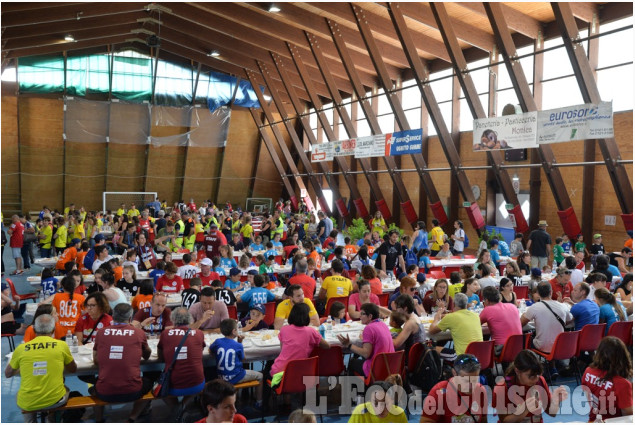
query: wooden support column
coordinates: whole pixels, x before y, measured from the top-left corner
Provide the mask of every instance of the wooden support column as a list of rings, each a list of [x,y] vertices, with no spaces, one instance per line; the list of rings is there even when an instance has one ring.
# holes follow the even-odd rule
[[[213,191],[211,199],[216,205],[218,202],[218,195],[220,191],[220,187],[222,172],[222,166],[226,150],[226,145],[220,148],[220,152],[216,156],[217,165],[216,163],[217,176],[216,177],[218,180],[217,184],[213,186]],[[236,77],[236,80],[230,103],[230,106],[234,101],[238,91],[240,84],[240,77]],[[293,197],[293,191],[288,195]],[[253,90],[256,91],[256,89]],[[254,180],[251,181],[254,182]]]
[[[434,16],[451,59],[454,70],[462,89],[474,119],[484,118],[488,116],[483,108],[473,81],[467,69],[467,62],[456,37],[453,26],[443,3],[430,3]],[[488,180],[494,177],[507,203],[514,205],[518,212],[515,216],[518,225],[519,219],[525,220],[520,209],[518,199],[507,171],[499,167],[505,162],[501,151],[487,152],[488,161],[492,166],[492,171],[488,173]],[[495,224],[495,194],[488,183],[488,191],[487,220],[488,224]],[[490,78],[490,90],[489,115],[494,114],[495,98],[496,94]],[[522,231],[526,231],[526,223],[516,228]],[[494,195],[494,205],[490,205],[490,195]],[[492,52],[491,60],[497,57],[496,53]]]
[[[421,126],[423,134],[422,145],[422,155],[426,164],[428,161],[429,148],[428,113],[424,103],[421,107]],[[419,178],[419,212],[420,220],[424,222],[428,227],[428,200],[422,180]]]
[[[192,99],[190,103],[190,108],[188,111],[188,137],[187,144],[185,148],[183,166],[183,180],[182,184],[179,189],[179,199],[183,199],[183,194],[184,188],[186,184],[187,166],[187,161],[189,150],[190,140],[189,136],[189,132],[191,129],[191,123],[192,111],[194,107],[196,95],[196,92],[199,80],[202,64],[199,62],[196,75],[192,89]],[[252,187],[254,181],[252,179]],[[238,80],[237,84],[238,86],[238,82],[241,80]]]
[[[400,201],[397,186],[393,184],[392,205],[393,211],[400,211]],[[396,99],[402,106],[403,102],[402,79],[398,78],[395,82],[394,87],[396,91]],[[402,156],[395,156],[394,159],[397,170],[402,168]],[[399,228],[401,225],[401,214],[396,214],[394,218],[395,223]],[[396,118],[393,122],[393,126],[392,131],[396,131],[399,125],[399,124]],[[422,133],[422,139],[423,137],[423,131]]]
[[[356,119],[354,120],[350,118],[346,109],[342,104],[343,100],[338,89],[320,48],[318,39],[314,35],[304,32],[307,38],[316,62],[326,84],[338,114],[344,126],[349,138],[357,138],[357,132],[355,123],[357,116],[357,109],[355,104],[351,104],[351,114]],[[384,199],[382,192],[377,181],[376,175],[370,173],[373,169],[371,162],[368,158],[360,158],[358,161],[366,178],[370,188],[371,196],[377,200]],[[360,193],[358,197],[354,198],[354,202],[359,203],[365,209],[366,214],[363,218],[367,217],[369,212]],[[357,86],[358,81],[351,78],[353,85],[363,93],[363,86]],[[371,201],[371,212],[374,204]],[[353,157],[350,162],[355,162]]]
[[[593,70],[582,46],[578,40],[579,36],[578,28],[572,10],[570,3],[559,3],[551,2],[552,8],[568,54],[585,103],[593,103],[597,104],[602,101]],[[624,165],[617,162],[622,159],[615,138],[606,139],[598,139],[599,146],[601,151],[619,203],[624,214],[631,214],[633,210],[633,193],[632,184]],[[584,223],[590,226],[593,223]]]
[[[498,62],[499,58],[499,53],[494,45],[493,50],[489,58],[490,66],[488,76],[488,98],[487,113],[486,117],[496,117],[497,113],[497,106],[498,96],[497,91],[499,68]],[[496,193],[498,189],[495,172],[491,166],[492,162],[488,152],[488,164],[490,167],[486,172],[485,184],[486,218],[487,225],[496,226]],[[477,97],[479,103],[481,99]]]
[[[450,129],[450,135],[459,160],[460,162],[460,132],[459,128],[460,118],[460,85],[457,77],[452,77],[452,111]],[[459,219],[458,212],[461,205],[459,205],[459,192],[458,179],[452,178],[450,180],[450,193],[448,209],[449,211],[449,223],[452,224]],[[475,198],[473,202],[477,202]]]
[[[533,229],[537,228],[540,217],[542,172],[540,168],[533,166],[530,170],[530,200],[529,227]],[[534,55],[533,82],[534,98],[537,108],[542,109],[543,87],[542,83],[544,68],[544,53],[538,53]],[[540,31],[534,43],[534,52],[542,51],[544,45],[544,38]],[[530,149],[530,160],[532,164],[541,164],[541,159],[540,154],[537,149]]]
[[[508,72],[522,109],[526,112],[536,111],[537,107],[520,63],[516,60],[517,56],[516,48],[509,31],[506,19],[502,12],[501,4],[485,2],[484,6],[494,33],[497,44],[503,56]],[[545,173],[559,211],[564,211],[572,207],[568,192],[559,169],[552,166],[557,162],[550,145],[541,144],[538,149]],[[568,221],[573,229],[580,226],[574,214]]]
[[[297,184],[301,191],[306,189],[295,163],[284,140],[283,136],[275,122],[270,105],[266,101],[263,95],[258,88],[254,72],[244,69],[257,96],[265,116],[287,162],[287,164],[295,178]],[[321,204],[321,208],[330,215],[330,211],[326,203],[324,197],[321,186],[315,177],[312,173],[312,167],[306,167],[307,159],[302,148],[296,132],[288,118],[284,109],[279,106],[278,110],[282,118],[292,140],[298,152],[304,160],[305,167],[309,175],[309,179]],[[265,69],[262,73],[269,88],[272,98],[280,100],[276,89],[271,85],[270,77]],[[304,201],[310,211],[313,206],[310,196],[306,195]],[[263,64],[258,62],[259,67]],[[293,202],[294,206],[297,202]]]
[[[256,108],[249,108],[250,112],[255,123],[261,135],[263,141],[272,159],[276,168],[280,175],[285,188],[290,197],[294,195],[294,190],[292,185],[280,160],[272,142],[266,130],[266,126],[264,126],[259,112]],[[254,91],[259,92],[257,84]]]

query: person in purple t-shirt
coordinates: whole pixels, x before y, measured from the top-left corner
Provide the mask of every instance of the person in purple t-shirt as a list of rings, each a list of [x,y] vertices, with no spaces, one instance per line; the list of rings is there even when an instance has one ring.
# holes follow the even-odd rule
[[[382,353],[391,353],[395,351],[391,334],[387,325],[379,318],[380,312],[377,305],[370,303],[366,303],[361,306],[360,313],[360,319],[362,324],[366,325],[362,334],[362,347],[352,345],[348,336],[338,335],[338,339],[342,343],[343,347],[349,347],[352,353],[360,355],[364,359],[356,359],[352,358],[349,362],[349,375],[369,376],[372,362],[376,355]]]

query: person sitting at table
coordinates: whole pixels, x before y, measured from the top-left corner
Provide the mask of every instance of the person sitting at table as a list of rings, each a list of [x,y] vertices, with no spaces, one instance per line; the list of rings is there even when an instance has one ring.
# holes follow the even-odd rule
[[[609,264],[617,268],[620,274],[623,273],[629,273],[631,266],[628,264],[632,264],[632,257],[633,253],[631,248],[627,247],[623,247],[619,253],[615,252],[608,254],[609,258]]]
[[[552,287],[552,295],[553,299],[563,303],[564,298],[570,297],[573,286],[570,281],[571,275],[571,271],[564,267],[559,267],[555,272],[556,276],[549,281]]]
[[[138,266],[139,270],[144,271],[148,271],[152,269],[156,266],[157,259],[151,244],[147,240],[146,235],[143,231],[138,233],[136,237],[137,242],[136,249],[135,247],[138,260]]]
[[[216,279],[220,279],[220,275],[217,273],[212,271],[213,261],[205,256],[199,263],[200,271],[196,273],[195,277],[200,279],[203,287],[211,285],[211,281]],[[191,286],[191,280],[190,283]]]
[[[254,242],[253,242],[249,245],[249,249],[253,252],[254,252],[264,251],[264,246],[262,243],[262,237],[259,235],[254,238]]]
[[[449,285],[447,279],[436,279],[432,292],[423,299],[422,305],[427,314],[434,314],[437,309],[444,309],[452,310],[453,306],[453,300],[448,294]]]
[[[612,324],[618,321],[623,321],[627,320],[627,314],[626,309],[622,303],[616,300],[615,296],[611,294],[609,290],[605,288],[600,288],[595,291],[595,301],[600,307],[599,323],[606,323],[606,327],[605,334],[607,334]]]
[[[237,413],[235,406],[236,396],[236,390],[233,385],[221,379],[216,379],[207,383],[201,396],[201,403],[207,412],[207,416],[195,422],[198,423],[248,423],[247,419],[242,415]]]
[[[201,287],[201,280],[195,277],[190,280],[190,287],[184,290],[181,295],[182,298],[181,305],[189,310],[191,306],[200,301]]]
[[[505,267],[505,276],[513,282],[515,286],[526,286],[522,280],[522,274],[517,263],[513,260],[509,260]]]
[[[50,268],[43,268],[41,275],[41,282],[40,284],[42,288],[41,290],[44,298],[47,298],[57,293],[60,288],[59,284],[59,280],[53,276],[53,270]]]
[[[607,282],[612,282],[614,274],[609,268],[610,264],[609,263],[609,257],[606,255],[601,254],[597,255],[595,260],[596,264],[594,271],[606,275],[607,279]],[[622,274],[617,274],[620,275]]]
[[[497,269],[494,263],[491,259],[491,255],[489,250],[485,249],[479,252],[477,259],[473,266],[474,272],[479,272],[479,266],[484,263],[489,269],[491,275],[497,275],[498,273]]]
[[[170,262],[166,264],[165,269],[165,273],[157,279],[156,291],[160,292],[173,293],[180,293],[184,288],[184,284],[182,278],[176,274],[178,270],[177,266],[174,263]]]
[[[107,247],[104,245],[98,245],[94,247],[95,251],[95,260],[93,261],[92,268],[93,274],[100,268],[102,264],[106,263],[113,258],[109,255]]]
[[[218,280],[212,280],[211,286],[214,290],[216,299],[221,301],[227,305],[225,306],[235,305],[237,300],[235,295],[233,291],[224,288],[222,281]]]
[[[220,263],[221,267],[226,268],[237,267],[237,264],[233,256],[233,248],[229,245],[222,245],[220,248]]]
[[[224,286],[225,288],[234,292],[241,291],[245,286],[243,281],[242,283],[240,279],[241,277],[241,270],[236,267],[230,269],[229,275],[229,279],[226,280]]]
[[[497,269],[499,268],[500,264],[499,244],[499,240],[497,239],[492,239],[490,242],[490,251],[489,249],[491,259]]]
[[[256,401],[254,406],[257,410],[262,408],[262,392],[263,374],[260,372],[242,368],[245,355],[242,343],[244,336],[238,334],[237,323],[234,319],[228,319],[221,320],[220,327],[220,332],[224,337],[215,340],[209,348],[210,354],[215,357],[219,377],[224,380],[232,384],[237,384],[252,381],[259,381],[259,385],[256,388]]]
[[[451,251],[449,242],[445,241],[442,246],[441,250],[435,255],[435,258],[442,259],[450,259],[453,255],[452,251]]]
[[[154,292],[154,286],[152,280],[144,279],[140,284],[139,288],[139,292],[131,299],[131,304],[135,312],[141,309],[147,308],[151,306],[151,302]]]
[[[258,304],[265,304],[269,302],[273,302],[276,297],[272,292],[268,290],[263,287],[265,280],[263,276],[258,274],[253,276],[253,281],[254,287],[237,296],[237,302],[243,302],[248,303],[249,307],[250,308]]]
[[[598,324],[599,322],[600,309],[597,303],[589,299],[590,288],[588,284],[584,282],[581,282],[576,285],[571,292],[571,297],[566,297],[563,301],[571,306],[570,312],[573,316],[575,323],[575,331],[581,330],[586,324]]]
[[[394,385],[385,381],[378,381],[373,383],[370,392],[370,401],[357,405],[349,418],[348,423],[407,423],[408,419],[403,409],[395,403],[395,394]]]
[[[426,341],[427,337],[426,331],[419,317],[415,311],[415,304],[413,298],[407,294],[401,294],[395,301],[395,311],[405,314],[408,319],[403,326],[401,332],[395,337],[393,337],[393,343],[396,350],[404,347],[406,351],[406,358],[411,347],[415,344],[420,342],[423,343]],[[380,314],[384,314],[388,312],[386,308],[380,307]]]
[[[189,310],[195,322],[191,327],[193,329],[199,329],[206,333],[220,333],[220,324],[222,320],[229,318],[227,307],[225,303],[217,299],[214,288],[210,287],[206,287],[201,290],[201,294],[200,301],[194,304]]]
[[[582,387],[591,406],[589,414],[589,422],[596,422],[597,415],[602,415],[602,420],[624,416],[633,415],[633,401],[632,380],[633,372],[631,356],[625,345],[619,338],[608,336],[602,339],[595,353],[592,364],[584,370],[582,377]]]
[[[614,292],[616,296],[621,302],[626,303],[632,303],[632,299],[633,277],[632,273],[629,273],[624,276],[620,285],[616,287]]]
[[[476,306],[480,303],[479,292],[481,288],[477,280],[473,278],[468,278],[470,279],[466,279],[460,292],[465,294],[468,298],[468,307]]]
[[[353,290],[353,286],[350,279],[342,276],[342,272],[344,271],[344,263],[339,259],[335,259],[331,264],[331,275],[325,278],[322,284],[320,291],[318,295],[318,299],[326,303],[330,298],[337,297],[347,297]]]
[[[131,265],[124,265],[123,268],[123,276],[121,280],[117,282],[117,287],[121,289],[125,292],[127,291],[133,296],[137,294],[141,283],[137,280],[135,268]]]
[[[203,350],[206,346],[203,332],[188,327],[194,321],[187,309],[183,307],[177,307],[171,314],[171,319],[174,325],[174,329],[166,329],[161,333],[157,348],[158,360],[167,364],[172,364],[176,349],[181,343],[187,331],[188,334],[178,355],[170,376],[169,396],[163,400],[171,407],[178,409],[179,405],[177,397],[182,396],[184,404],[193,395],[198,394],[204,389],[205,379],[203,367]]]
[[[78,319],[82,313],[82,308],[84,304],[85,298],[82,294],[75,293],[76,284],[74,277],[66,276],[61,280],[61,285],[63,292],[56,293],[52,298],[45,299],[42,303],[51,303],[57,310],[61,326],[72,333],[74,333],[74,329]]]
[[[499,283],[499,290],[501,297],[501,303],[507,303],[511,304],[515,306],[518,304],[516,294],[513,290],[515,284],[509,279],[503,276]]]
[[[125,295],[121,289],[116,287],[114,275],[105,268],[101,268],[95,271],[95,282],[102,288],[102,292],[106,297],[109,303],[110,309],[114,309],[116,305],[123,302],[127,302]]]
[[[490,333],[490,339],[494,341],[497,354],[501,352],[503,346],[509,336],[514,335],[522,334],[522,327],[519,319],[518,310],[515,305],[501,302],[501,296],[498,290],[494,287],[487,287],[482,290],[484,308],[480,315],[480,320],[481,324],[487,323]]]
[[[368,249],[366,245],[362,245],[362,247],[352,256],[351,260],[351,269],[354,269],[361,273],[364,266],[368,266],[372,267],[374,265],[374,261],[369,257],[368,253]]]
[[[517,259],[517,264],[520,271],[523,276],[529,276],[531,273],[531,257],[529,252],[525,251],[524,251],[519,254],[519,255]]]
[[[5,370],[5,377],[10,378],[17,375],[21,377],[17,398],[17,405],[23,412],[24,422],[36,422],[37,411],[53,409],[65,405],[69,397],[69,389],[64,386],[64,372],[73,373],[77,370],[77,366],[70,352],[68,345],[50,337],[55,331],[56,320],[50,315],[42,314],[35,319],[33,325],[36,337],[32,340],[17,346]],[[55,412],[49,414],[49,421],[54,421]]]
[[[390,297],[388,303],[389,309],[392,310],[396,309],[395,301],[400,295],[405,294],[409,295],[414,298],[415,306],[415,310],[417,314],[421,314],[425,311],[422,301],[417,292],[417,287],[416,289],[417,282],[413,279],[406,276],[401,279],[399,288],[396,289]]]
[[[476,341],[483,341],[483,337],[480,319],[477,314],[467,309],[468,300],[466,294],[459,293],[454,296],[454,307],[452,313],[446,313],[443,309],[438,309],[436,313],[433,321],[429,328],[429,334],[435,334],[446,330],[450,331],[454,344],[454,349],[441,347],[436,348],[442,354],[444,358],[450,359],[456,355],[464,354],[469,343]]]
[[[499,287],[499,282],[491,276],[491,268],[486,264],[479,264],[478,271],[480,276],[478,279],[479,285],[483,288],[490,286]]]
[[[358,282],[359,292],[354,293],[349,296],[348,311],[349,316],[354,320],[359,320],[361,315],[361,306],[366,303],[371,303],[379,305],[379,300],[378,296],[371,291],[371,286],[369,281],[364,279]]]
[[[112,325],[112,317],[107,313],[111,310],[106,297],[102,292],[96,292],[87,296],[83,306],[86,313],[79,318],[75,327],[75,333],[79,345],[85,345],[95,340],[96,332],[100,329]]]
[[[288,318],[293,306],[297,304],[306,304],[309,308],[309,318],[312,326],[319,326],[319,316],[313,304],[309,299],[304,297],[304,293],[302,289],[299,285],[289,285],[285,292],[289,297],[278,304],[276,311],[274,322],[274,329],[279,330],[283,325],[284,321]]]
[[[55,322],[55,328],[53,338],[57,340],[63,340],[67,333],[67,330],[59,324],[59,319],[55,307],[50,304],[39,304],[34,314],[33,319],[33,323],[35,323],[35,320],[40,316],[45,314],[50,315],[54,318]],[[33,325],[29,325],[26,329],[24,333],[23,342],[27,343],[34,339],[36,335]]]
[[[350,376],[369,376],[373,359],[380,353],[391,353],[395,351],[391,334],[389,328],[380,318],[380,310],[377,305],[370,303],[366,303],[361,306],[361,312],[360,321],[365,327],[362,333],[362,347],[352,344],[348,334],[343,335],[337,334],[338,339],[344,348],[349,348],[351,352],[362,357],[349,359],[348,371]]]
[[[257,304],[249,309],[249,315],[241,320],[242,327],[244,332],[251,331],[258,331],[264,329],[269,329],[269,326],[264,320],[266,312],[265,306],[262,304]]]
[[[493,388],[492,407],[496,409],[501,422],[510,423],[529,422],[543,422],[542,417],[543,411],[554,418],[558,412],[562,401],[568,398],[568,388],[561,385],[552,392],[542,375],[543,371],[542,363],[538,355],[529,350],[522,350],[516,356],[513,363],[509,365],[504,378]]]
[[[308,267],[308,263],[306,259],[301,259],[303,260],[298,261],[295,266],[296,274],[288,280],[289,285],[298,285],[302,287],[304,294],[305,298],[312,300],[315,296],[316,282],[313,278],[307,275]]]
[[[182,279],[184,284],[184,288],[188,288],[190,283],[190,279],[196,276],[196,274],[200,272],[200,270],[195,264],[192,260],[192,255],[188,253],[185,253],[182,258],[183,265],[177,268],[177,275]]]
[[[142,329],[151,336],[158,335],[165,329],[168,329],[173,327],[170,317],[171,309],[167,307],[167,294],[162,292],[154,292],[151,303],[149,308],[140,309],[133,317],[132,324],[135,328]]]
[[[131,266],[134,268],[136,274],[139,271],[138,266],[138,262],[137,253],[135,247],[131,247],[133,248],[128,249],[124,252],[124,256],[125,260],[122,264],[122,267]]]
[[[93,361],[99,369],[97,383],[88,391],[103,401],[113,403],[134,402],[128,421],[135,422],[150,401],[140,400],[146,393],[152,389],[153,381],[145,376],[141,377],[140,364],[141,358],[147,360],[151,354],[151,350],[148,345],[145,333],[136,326],[130,323],[133,315],[133,308],[128,303],[120,303],[113,309],[113,324],[97,331],[93,352]],[[96,422],[103,421],[104,406],[94,406]]]
[[[361,271],[361,278],[368,281],[371,289],[371,293],[375,295],[379,295],[383,294],[383,286],[380,280],[377,275],[377,270],[371,265],[363,265]]]

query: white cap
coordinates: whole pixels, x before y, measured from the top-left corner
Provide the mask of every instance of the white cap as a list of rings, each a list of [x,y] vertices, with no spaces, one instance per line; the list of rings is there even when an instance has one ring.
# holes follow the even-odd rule
[[[199,264],[202,265],[208,266],[212,266],[212,260],[206,257],[201,260]]]

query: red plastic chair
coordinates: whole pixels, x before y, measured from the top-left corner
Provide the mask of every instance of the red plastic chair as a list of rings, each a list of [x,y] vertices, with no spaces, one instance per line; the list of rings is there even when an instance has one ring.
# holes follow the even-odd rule
[[[633,322],[629,321],[619,321],[613,323],[609,329],[607,336],[613,336],[618,338],[622,340],[627,346],[632,344]]]
[[[474,255],[464,255],[464,258],[467,259],[474,259],[477,257]]]
[[[349,278],[352,282],[355,279],[358,273],[356,269],[350,269],[351,270],[348,270]]]
[[[524,349],[528,347],[529,343],[530,334],[520,334],[509,336],[505,342],[501,353],[494,358],[495,364],[509,363],[513,362],[518,353]]]
[[[228,305],[227,307],[229,318],[231,318],[235,320],[238,320],[237,309],[238,308],[234,305]]]
[[[338,345],[332,345],[329,349],[325,349],[318,347],[315,348],[311,354],[311,357],[318,357],[318,376],[340,376],[345,370],[344,360],[342,347]]]
[[[328,299],[324,313],[322,317],[328,317],[330,309],[332,304],[336,302],[340,302],[344,304],[347,309],[348,307],[348,302],[349,298],[350,297],[347,296],[343,297],[332,297]]]
[[[407,368],[409,373],[413,373],[415,368],[420,358],[425,351],[425,345],[419,342],[412,345],[409,351],[408,356]]]
[[[403,350],[391,353],[379,353],[372,361],[370,375],[365,378],[365,385],[368,386],[377,381],[381,381],[393,374],[398,374],[402,375],[405,368],[405,355]]]
[[[15,345],[14,338],[16,335],[17,334],[6,333],[2,333],[1,336],[3,338],[7,338],[8,340],[10,351],[11,352],[13,352],[15,349]]]
[[[430,277],[434,279],[444,279],[446,278],[446,274],[443,271],[439,270],[431,270],[429,273]]]
[[[273,301],[265,304],[265,316],[263,320],[268,326],[272,326],[274,322],[275,318],[275,315],[276,305],[275,301]]]
[[[580,332],[578,343],[578,348],[577,352],[579,357],[583,352],[594,352],[597,348],[602,338],[604,337],[606,329],[606,323],[601,324],[588,324],[583,327]]]
[[[199,262],[203,259],[207,257],[206,252],[203,250],[201,250],[197,252],[197,254],[196,261]]]
[[[315,356],[310,358],[304,359],[290,360],[285,367],[283,376],[279,386],[276,387],[272,392],[276,401],[276,409],[277,407],[277,396],[287,394],[300,393],[304,398],[307,391],[313,388],[317,388],[319,384],[319,358]],[[267,384],[272,385],[269,379]],[[307,377],[311,377],[310,381]],[[300,405],[304,405],[304,401]]]
[[[577,350],[580,331],[574,331],[572,332],[563,332],[558,335],[555,340],[552,349],[551,353],[546,353],[534,348],[531,350],[543,358],[547,363],[556,360],[569,360],[573,358],[577,355]],[[549,383],[551,383],[551,376],[550,369],[548,366],[546,369],[548,373]],[[576,373],[576,383],[578,383],[578,376]]]
[[[379,305],[383,307],[388,307],[388,303],[390,295],[389,293],[383,293],[379,295],[377,295],[379,300]]]
[[[516,295],[516,299],[527,299],[528,297],[528,291],[529,287],[527,286],[513,286],[513,291]]]
[[[481,366],[481,370],[488,369],[494,367],[494,341],[490,340],[491,341],[476,341],[469,343],[464,353],[474,355],[478,360]]]
[[[36,293],[18,294],[17,290],[16,289],[12,280],[7,278],[6,281],[8,284],[10,288],[12,295],[14,296],[18,295],[19,296],[21,301],[26,300],[31,300],[34,302],[38,301],[37,300],[38,294]]]

